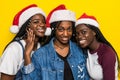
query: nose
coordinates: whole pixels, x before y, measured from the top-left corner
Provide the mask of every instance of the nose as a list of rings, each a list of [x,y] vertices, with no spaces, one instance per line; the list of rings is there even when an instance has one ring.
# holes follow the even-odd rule
[[[64,34],[63,32],[64,36],[68,36],[68,31],[66,30],[64,30]]]
[[[39,23],[39,26],[45,26],[46,24],[42,22],[43,23]]]
[[[75,36],[79,39],[80,39],[84,36],[80,33]]]

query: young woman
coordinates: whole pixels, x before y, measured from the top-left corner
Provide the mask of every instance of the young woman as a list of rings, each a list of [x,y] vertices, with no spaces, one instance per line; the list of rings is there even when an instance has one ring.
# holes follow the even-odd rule
[[[85,58],[81,49],[75,43],[70,40],[73,36],[74,30],[73,32],[75,21],[75,16],[74,12],[70,11],[71,10],[66,10],[64,7],[64,5],[60,5],[52,11],[51,11],[50,15],[48,15],[51,28],[52,28],[52,33],[50,37],[50,42],[46,45],[43,47],[42,47],[36,51],[35,52],[32,57],[32,61],[28,61],[31,57],[26,55],[29,59],[25,59],[26,61],[25,65],[22,70],[24,76],[24,80],[29,80],[27,79],[34,80],[89,80],[89,79],[85,65]],[[30,55],[29,53],[28,55]]]
[[[81,47],[85,50],[87,50],[87,69],[90,76],[93,80],[117,80],[118,66],[118,60],[117,56],[118,57],[116,52],[112,46],[105,38],[101,32],[99,28],[99,24],[94,16],[89,16],[84,13],[76,22],[76,38],[79,45]]]
[[[26,7],[19,12],[18,12],[14,18],[13,22],[13,26],[11,27],[11,31],[12,33],[16,33],[16,35],[13,39],[6,47],[1,58],[0,70],[1,74],[1,79],[4,80],[15,80],[13,79],[19,80],[17,79],[22,80],[20,76],[20,73],[18,72],[23,62],[25,57],[24,55],[28,53],[31,53],[30,57],[34,51],[44,44],[43,41],[45,41],[45,36],[44,36],[46,28],[46,23],[45,14],[41,9],[36,6],[38,5],[33,4],[31,5],[30,5]]]

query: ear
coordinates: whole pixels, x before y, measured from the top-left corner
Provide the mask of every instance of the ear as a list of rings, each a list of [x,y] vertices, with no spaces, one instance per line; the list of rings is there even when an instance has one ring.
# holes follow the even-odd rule
[[[92,30],[93,35],[95,36],[96,34],[96,32]]]
[[[30,27],[28,26],[27,25],[26,30],[29,31]]]

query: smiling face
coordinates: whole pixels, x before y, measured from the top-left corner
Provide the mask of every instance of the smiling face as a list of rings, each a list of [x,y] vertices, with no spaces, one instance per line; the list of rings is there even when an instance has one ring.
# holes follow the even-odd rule
[[[69,41],[72,36],[72,22],[68,21],[62,21],[56,28],[56,34],[55,32],[56,36],[56,39],[59,43],[64,44],[68,44]]]
[[[76,26],[76,38],[79,45],[83,48],[90,47],[96,38],[95,37],[96,33],[85,25],[83,24],[79,24],[81,25]]]
[[[30,21],[29,28],[34,31],[32,32],[36,35],[34,36],[43,37],[46,29],[46,25],[45,27],[46,23],[44,16],[40,15],[42,14],[37,14],[33,16]]]

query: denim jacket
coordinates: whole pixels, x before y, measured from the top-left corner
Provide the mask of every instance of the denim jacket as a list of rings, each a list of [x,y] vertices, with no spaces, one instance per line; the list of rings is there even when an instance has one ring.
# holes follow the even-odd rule
[[[32,63],[28,65],[23,67],[22,69],[23,75],[23,80],[63,80],[64,76],[64,63],[58,56],[54,48],[53,41],[53,39],[52,39],[49,44],[45,45],[45,46],[40,48],[36,51],[35,52],[32,57]],[[89,77],[86,69],[86,65],[85,58],[81,49],[82,48],[80,48],[74,43],[70,41],[69,44],[70,42],[70,53],[67,58],[69,64],[71,68],[74,79],[75,80],[89,80]]]

